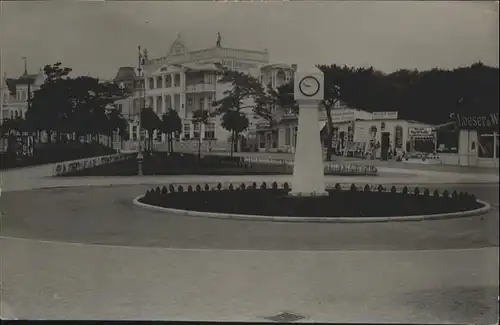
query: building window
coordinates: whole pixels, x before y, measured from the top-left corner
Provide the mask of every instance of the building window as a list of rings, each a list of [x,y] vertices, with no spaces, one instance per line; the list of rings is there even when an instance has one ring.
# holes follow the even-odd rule
[[[172,80],[171,75],[166,75],[165,80],[165,88],[170,88],[172,84]]]
[[[481,158],[493,158],[494,154],[494,135],[492,134],[478,134],[478,156]],[[499,137],[497,133],[496,135],[497,139],[496,144],[496,158],[499,158]]]
[[[354,140],[354,135],[353,128],[352,126],[348,126],[347,138],[347,142],[350,143],[352,143]]]
[[[204,110],[205,109],[204,106],[204,98],[200,98],[199,101],[199,108],[200,110]]]
[[[137,141],[137,126],[133,125],[132,128],[132,139],[133,141]]]
[[[154,89],[154,80],[153,78],[149,78],[148,81],[149,85],[149,89]]]
[[[176,87],[180,87],[180,74],[175,74],[174,81],[174,86]]]
[[[161,76],[159,77],[157,77],[157,88],[163,88],[163,80]]]
[[[266,148],[266,142],[265,135],[267,134],[263,133],[265,134],[258,134],[259,142],[259,148],[264,149]]]
[[[193,132],[193,138],[195,139],[199,139],[200,137],[200,123],[194,123]]]
[[[285,130],[285,145],[290,145],[291,139],[291,130],[288,126]]]
[[[209,84],[214,84],[215,82],[215,76],[212,74],[207,74],[206,77],[206,82]]]
[[[399,125],[398,124],[395,128],[395,138],[394,142],[396,150],[397,149],[402,149],[403,145],[403,128]]]
[[[158,131],[156,131],[156,141],[161,142],[162,140],[162,132]]]
[[[193,98],[192,97],[188,97],[187,100],[187,106],[192,106],[193,104]]]
[[[208,110],[209,111],[213,110],[212,109],[212,97],[208,97],[207,99],[208,103],[207,102]]]
[[[190,137],[190,127],[191,127],[190,123],[185,123],[183,129],[183,138],[185,139],[189,139]]]
[[[215,139],[215,123],[208,123],[206,124],[205,125],[204,134],[204,138],[207,139]]]

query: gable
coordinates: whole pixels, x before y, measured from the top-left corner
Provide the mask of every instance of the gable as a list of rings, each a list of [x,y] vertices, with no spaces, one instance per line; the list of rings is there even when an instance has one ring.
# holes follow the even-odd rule
[[[159,74],[175,72],[179,72],[181,69],[179,66],[166,64],[162,64],[154,70],[152,74]]]
[[[188,54],[188,51],[186,46],[179,36],[178,37],[175,41],[174,41],[170,47],[169,54],[169,56],[184,56]]]

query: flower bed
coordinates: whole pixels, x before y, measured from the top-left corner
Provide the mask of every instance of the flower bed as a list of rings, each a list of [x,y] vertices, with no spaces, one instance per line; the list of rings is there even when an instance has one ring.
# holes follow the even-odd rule
[[[423,215],[449,213],[478,209],[483,206],[474,196],[467,193],[458,193],[454,191],[451,195],[447,190],[440,194],[437,190],[431,192],[427,189],[416,188],[411,191],[406,187],[399,191],[394,187],[387,189],[380,185],[376,188],[367,185],[361,189],[353,184],[347,188],[343,187],[338,184],[332,189],[327,190],[328,196],[289,196],[290,188],[286,182],[281,188],[275,181],[273,184],[244,184],[235,185],[231,184],[225,189],[220,183],[216,186],[211,186],[207,184],[194,186],[170,185],[149,190],[139,201],[146,204],[175,209],[230,214],[278,216],[315,217],[382,217]]]

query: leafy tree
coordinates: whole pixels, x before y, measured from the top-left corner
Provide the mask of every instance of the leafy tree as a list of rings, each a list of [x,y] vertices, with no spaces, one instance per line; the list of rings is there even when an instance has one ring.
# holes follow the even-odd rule
[[[159,129],[162,133],[166,134],[167,142],[167,146],[168,146],[167,150],[170,154],[174,151],[173,140],[174,134],[182,131],[182,122],[176,110],[170,108],[167,112],[162,115],[160,124]]]
[[[236,149],[237,145],[237,140],[240,134],[247,129],[249,125],[249,121],[246,115],[240,112],[231,110],[224,113],[222,117],[222,127],[227,130],[231,132],[231,157]]]
[[[211,116],[208,111],[201,109],[199,109],[194,111],[192,115],[193,119],[193,122],[199,125],[200,134],[201,132],[201,126],[208,123],[211,117]],[[198,158],[201,158],[201,142],[202,136],[203,135],[199,134],[198,139]]]
[[[69,77],[70,68],[62,68],[60,62],[53,65],[46,65],[44,69],[46,80],[39,90],[35,91],[34,96],[27,114],[28,125],[34,130],[47,132],[50,141],[52,132],[56,132],[56,139],[60,140],[62,134],[69,134],[76,139],[85,134],[92,134],[95,140],[97,134],[109,134],[107,127],[106,108],[117,99],[127,95],[114,83],[102,83],[98,79],[86,76],[74,78]]]
[[[212,106],[215,108],[215,115],[221,115],[230,110],[241,112],[250,110],[255,114],[269,121],[273,121],[274,117],[271,110],[271,101],[274,99],[269,92],[270,86],[266,89],[257,78],[243,72],[230,70],[226,68],[222,68],[218,73],[219,77],[218,82],[227,84],[230,83],[231,87],[223,93],[224,97],[219,100],[213,102]]]
[[[324,65],[319,65],[318,68],[324,73],[324,99],[321,104],[325,111],[327,119],[327,151],[326,160],[331,161],[333,152],[332,143],[334,128],[333,129],[332,110],[341,100],[341,89],[349,89],[349,81],[352,83],[352,79],[348,78],[354,73],[353,69],[346,66],[342,67],[335,65],[328,66]]]
[[[147,131],[148,137],[148,142],[147,151],[149,154],[152,152],[153,144],[153,135],[155,130],[159,130],[161,121],[158,116],[151,107],[144,107],[141,111],[141,127]]]

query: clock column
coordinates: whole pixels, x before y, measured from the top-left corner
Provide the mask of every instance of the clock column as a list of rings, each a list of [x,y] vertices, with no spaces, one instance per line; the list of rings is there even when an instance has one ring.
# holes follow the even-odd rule
[[[299,106],[298,129],[296,147],[294,158],[294,165],[291,192],[292,195],[310,196],[313,195],[323,195],[327,194],[325,190],[323,155],[320,135],[319,118],[319,106],[324,96],[324,76],[316,67],[305,71],[299,70],[295,73],[294,97]]]

